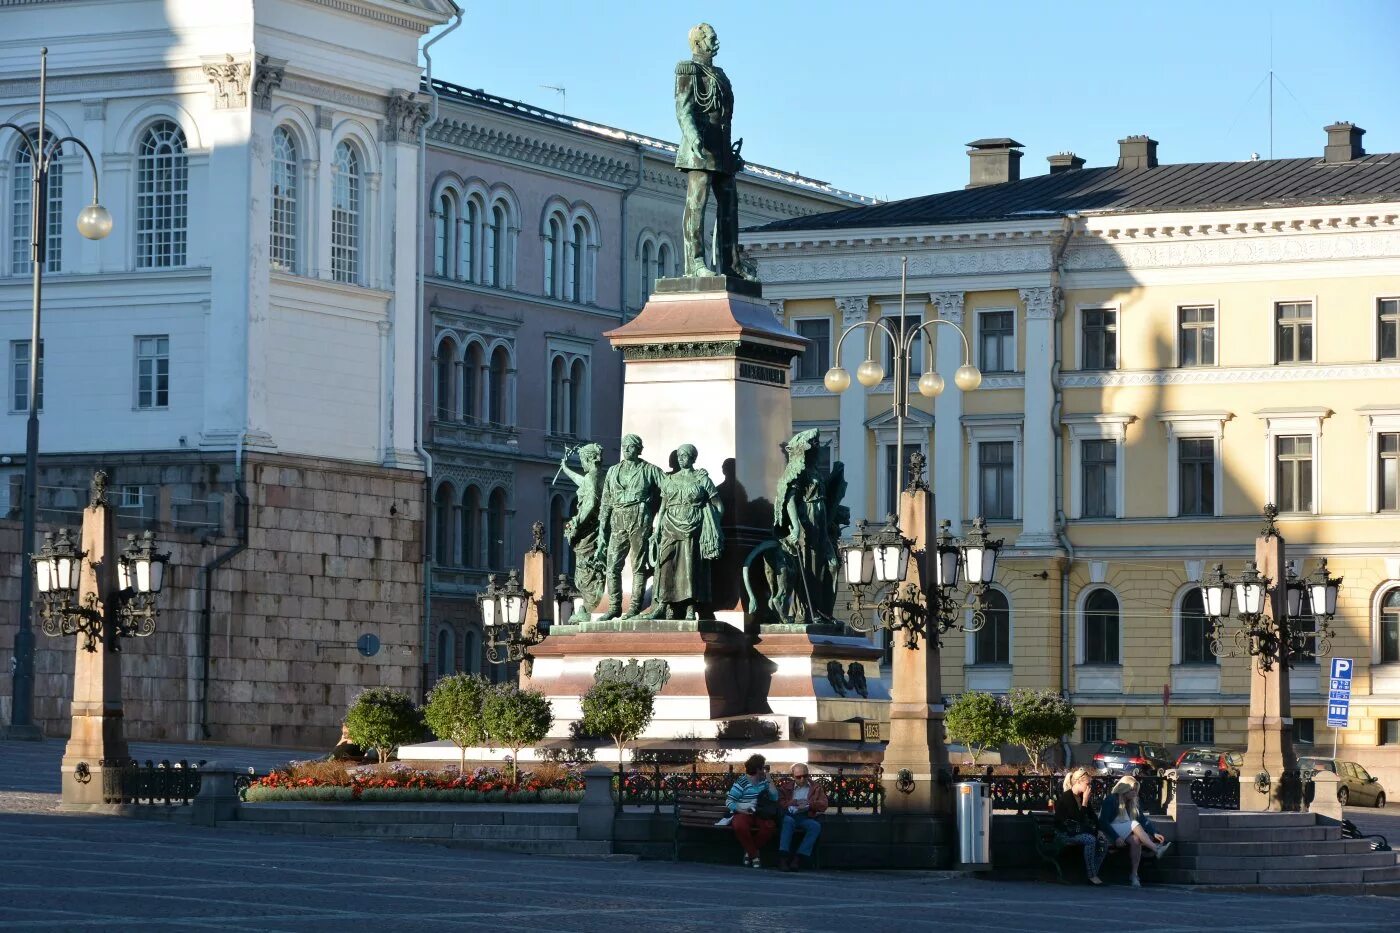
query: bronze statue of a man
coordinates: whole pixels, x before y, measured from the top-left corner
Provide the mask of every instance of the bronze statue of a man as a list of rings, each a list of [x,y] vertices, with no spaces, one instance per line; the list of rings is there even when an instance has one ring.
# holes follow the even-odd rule
[[[747,278],[740,255],[738,240],[738,198],[735,176],[744,166],[739,153],[743,141],[731,144],[731,126],[734,104],[732,87],[724,71],[712,63],[720,45],[714,28],[705,22],[691,28],[688,38],[693,57],[676,65],[675,104],[681,135],[675,166],[688,174],[688,183],[683,219],[683,275],[704,276],[714,274],[706,263],[703,226],[707,196],[713,191],[717,207],[714,249],[719,274]]]
[[[629,616],[641,613],[647,578],[650,574],[649,552],[653,525],[659,504],[663,472],[656,466],[641,459],[642,441],[636,434],[627,434],[622,441],[622,459],[608,469],[604,480],[600,523],[602,540],[606,542],[606,571],[610,604],[602,619],[614,619],[622,616],[622,570],[628,559],[632,562],[632,580]]]
[[[601,465],[603,450],[599,444],[589,443],[578,449],[582,473],[569,469],[567,456],[561,460],[560,469],[577,487],[576,513],[564,526],[564,536],[573,550],[575,561],[574,584],[583,595],[587,604],[579,620],[584,621],[602,598],[605,586],[605,543],[601,536],[601,512],[604,475]]]

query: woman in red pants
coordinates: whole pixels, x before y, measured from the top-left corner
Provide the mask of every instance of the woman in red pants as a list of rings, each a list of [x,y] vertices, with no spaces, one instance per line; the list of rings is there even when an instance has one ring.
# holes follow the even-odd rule
[[[747,867],[760,868],[760,850],[773,836],[776,830],[778,791],[769,777],[765,756],[754,754],[745,761],[745,774],[739,777],[729,789],[726,804],[731,815],[720,821],[720,825],[731,825],[744,850],[743,865]]]

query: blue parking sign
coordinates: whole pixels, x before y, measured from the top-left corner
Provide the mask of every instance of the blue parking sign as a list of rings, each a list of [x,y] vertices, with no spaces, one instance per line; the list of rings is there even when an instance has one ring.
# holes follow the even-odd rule
[[[1330,728],[1346,728],[1348,724],[1352,676],[1354,665],[1353,659],[1345,658],[1333,658],[1331,664],[1327,723]]]

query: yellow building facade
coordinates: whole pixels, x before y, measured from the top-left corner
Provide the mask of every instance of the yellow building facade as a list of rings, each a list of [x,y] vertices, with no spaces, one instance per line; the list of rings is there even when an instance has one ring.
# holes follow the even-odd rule
[[[965,394],[951,384],[965,349],[953,328],[931,327],[924,353],[949,384],[935,400],[915,394],[904,445],[928,455],[937,516],[960,528],[979,514],[1005,543],[989,625],[975,637],[950,632],[941,651],[944,693],[1043,687],[1070,694],[1080,715],[1079,744],[1117,738],[1244,747],[1249,662],[1212,654],[1194,583],[1217,562],[1236,575],[1251,556],[1265,503],[1276,503],[1288,557],[1306,577],[1323,557],[1342,583],[1329,654],[1356,661],[1349,727],[1336,733],[1339,757],[1359,761],[1400,793],[1400,360],[1400,169],[1361,151],[1359,130],[1339,123],[1322,158],[1179,166],[1157,164],[1156,143],[1138,136],[1122,141],[1118,166],[1093,170],[1057,156],[1048,175],[1020,180],[1014,140],[973,143],[973,178],[1001,183],[775,224],[744,235],[778,315],[813,344],[792,370],[795,428],[821,427],[833,457],[846,463],[853,519],[883,520],[896,495],[891,383],[832,395],[820,378],[836,362],[853,373],[868,351],[863,331],[839,340],[858,321],[899,318],[901,258],[908,257],[907,326],[939,317],[961,326],[984,382]],[[1291,676],[1295,738],[1329,755],[1335,734],[1326,727],[1327,658],[1300,660]]]

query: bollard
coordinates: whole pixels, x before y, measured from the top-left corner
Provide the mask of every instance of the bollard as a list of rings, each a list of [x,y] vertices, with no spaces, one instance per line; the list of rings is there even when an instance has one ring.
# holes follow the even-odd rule
[[[578,836],[579,840],[611,841],[613,836],[614,805],[611,788],[614,771],[603,765],[595,765],[584,772],[585,785],[584,796],[578,807]]]
[[[1193,796],[1194,778],[1186,777],[1178,780],[1173,797],[1167,805],[1166,812],[1175,822],[1174,842],[1193,841],[1200,839],[1199,812]]]
[[[1310,812],[1339,823],[1344,819],[1342,807],[1337,797],[1339,779],[1335,773],[1325,770],[1319,770],[1313,774],[1311,779],[1314,786],[1314,797],[1308,808]]]
[[[237,820],[241,802],[237,793],[236,781],[239,770],[216,761],[207,763],[199,768],[200,788],[193,802],[191,820],[194,825],[214,827],[217,822]]]

